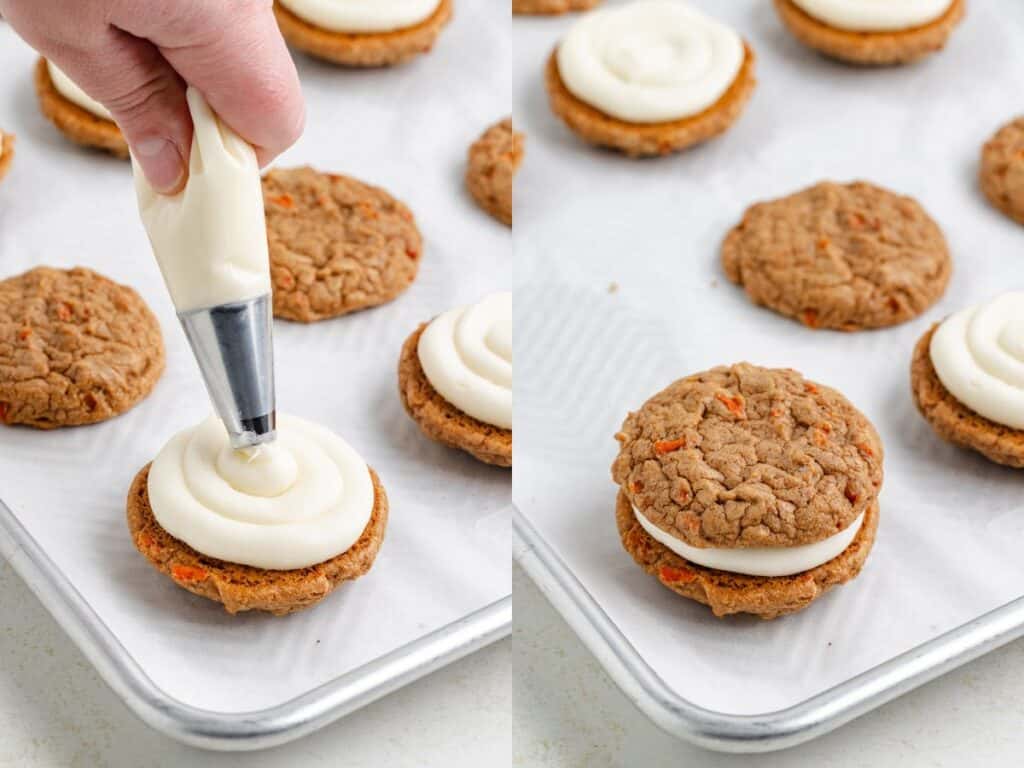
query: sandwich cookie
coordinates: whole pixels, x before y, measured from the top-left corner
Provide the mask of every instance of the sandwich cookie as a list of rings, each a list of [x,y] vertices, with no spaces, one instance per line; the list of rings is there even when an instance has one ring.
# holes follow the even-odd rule
[[[576,22],[549,58],[546,70],[546,82],[551,108],[577,135],[594,144],[610,147],[632,156],[654,156],[679,151],[724,132],[738,119],[755,86],[753,51],[734,30],[677,0],[639,0],[631,3],[589,12]]]
[[[720,254],[726,277],[744,289],[751,300],[811,327],[851,331],[887,327],[915,318],[936,302],[946,289],[953,267],[942,231],[916,201],[865,182],[842,184],[826,181],[786,197],[753,205],[725,238]]]
[[[881,442],[873,426],[842,394],[788,369],[767,369],[744,363],[714,369],[679,380],[648,400],[637,412],[629,414],[616,438],[621,448],[612,466],[612,478],[619,486],[615,515],[622,544],[640,566],[674,592],[709,606],[716,616],[747,612],[768,619],[801,610],[833,586],[851,580],[860,572],[874,541],[879,515],[878,497],[883,478]]]
[[[69,139],[78,144],[103,150],[118,157],[128,159],[129,147],[120,130],[107,109],[88,95],[53,63],[40,57],[35,70],[35,84],[42,113]]]
[[[980,185],[988,200],[998,209],[1019,223],[1024,224],[1024,117],[1019,117],[1001,128],[984,146],[981,154]]]
[[[382,543],[388,514],[388,499],[377,475],[344,440],[326,428],[295,417],[278,414],[276,442],[243,452],[232,449],[224,426],[215,416],[176,435],[134,479],[127,501],[127,521],[134,544],[151,565],[186,590],[222,604],[230,614],[256,609],[281,616],[316,604],[344,582],[357,579],[370,569]]]
[[[274,10],[282,35],[293,46],[313,56],[346,66],[357,67],[375,67],[399,64],[431,50],[442,29],[452,16],[452,0],[314,0],[275,0]]]
[[[465,180],[469,192],[481,207],[492,216],[508,226],[512,226],[514,179],[524,156],[524,135],[513,128],[511,118],[506,118],[488,129],[470,148],[468,155],[468,163]]]
[[[400,397],[407,412],[430,439],[467,452],[482,462],[503,467],[512,466],[512,293],[497,293],[485,298],[475,305],[453,309],[422,325],[406,340],[401,353],[398,372]]]
[[[41,267],[0,282],[0,423],[25,425],[42,429],[90,424],[106,420],[130,409],[150,393],[165,368],[164,344],[157,319],[134,289],[116,283],[86,268],[64,270]]]
[[[897,2],[882,0],[774,0],[775,9],[783,23],[798,40],[809,47],[833,58],[859,65],[888,65],[909,63],[942,49],[964,14],[966,0],[904,0]]]
[[[342,175],[321,173],[309,167],[271,170],[262,180],[273,289],[273,311],[278,318],[309,323],[390,302],[406,290],[417,276],[423,248],[422,239],[411,210],[384,190]]]
[[[978,452],[994,462],[1016,468],[1024,468],[1024,291],[1014,291],[956,313],[930,329],[915,346],[911,367],[912,392],[919,411],[942,439]]]

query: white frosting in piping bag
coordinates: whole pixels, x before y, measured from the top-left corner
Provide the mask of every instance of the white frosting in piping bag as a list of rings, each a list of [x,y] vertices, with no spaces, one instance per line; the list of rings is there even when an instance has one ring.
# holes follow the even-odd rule
[[[140,214],[176,309],[182,312],[250,299],[270,293],[269,257],[259,168],[254,149],[218,119],[198,91],[190,87],[186,95],[194,125],[187,186],[175,196],[162,195],[153,190],[133,158],[134,173]]]
[[[473,306],[456,308],[437,317],[422,333],[418,346],[418,355],[426,377],[441,396],[460,410],[478,420],[505,429],[512,429],[513,402],[512,385],[512,293],[492,294]]]
[[[85,110],[98,117],[108,120],[113,121],[112,115],[104,106],[87,94],[51,61],[47,60],[48,72],[56,90],[65,98]]]
[[[938,18],[949,9],[954,0],[791,0],[808,14],[833,27],[853,31],[877,32],[902,30],[924,25]]]
[[[284,6],[300,17],[319,27],[332,31],[361,33],[394,31],[416,25],[430,17],[438,8],[441,0],[277,0]]]
[[[985,418],[1013,429],[1024,430],[1024,290],[1004,294],[984,304],[960,311],[946,319],[933,335],[930,347],[930,356],[938,377],[947,390],[960,402]]]
[[[796,574],[824,564],[841,554],[853,541],[863,522],[863,513],[844,529],[828,538],[811,544],[776,548],[698,548],[687,544],[655,525],[633,506],[634,513],[641,525],[652,537],[680,556],[692,563],[706,567],[741,574],[754,576],[775,577]]]
[[[278,414],[278,441],[250,452],[232,451],[224,425],[215,416],[176,435],[160,452],[149,469],[148,490],[152,512],[163,529],[205,555],[265,569],[287,570],[312,566],[343,553],[359,539],[372,514],[375,493],[367,465],[343,439],[324,427],[290,416]]]
[[[742,40],[733,30],[677,0],[639,0],[632,3],[587,13],[573,25],[556,52],[559,73],[565,85],[576,97],[610,115],[628,122],[647,123],[675,120],[695,115],[715,103],[733,83],[743,63],[745,52]]]

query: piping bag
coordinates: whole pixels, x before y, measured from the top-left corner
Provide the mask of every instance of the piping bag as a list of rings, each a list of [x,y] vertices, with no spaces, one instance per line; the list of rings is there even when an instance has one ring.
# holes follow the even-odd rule
[[[226,428],[234,449],[249,449],[274,441],[276,427],[270,270],[260,172],[254,149],[217,118],[199,91],[189,87],[186,98],[195,125],[186,187],[174,197],[154,192],[133,156],[132,162],[140,214],[157,261],[215,409]]]

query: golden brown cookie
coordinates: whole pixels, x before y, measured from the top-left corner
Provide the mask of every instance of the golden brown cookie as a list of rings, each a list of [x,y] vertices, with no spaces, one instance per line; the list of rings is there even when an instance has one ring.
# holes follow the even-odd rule
[[[699,114],[673,121],[641,124],[627,122],[611,116],[579,99],[568,90],[559,73],[556,49],[550,56],[546,69],[546,84],[551,108],[578,136],[591,143],[616,149],[632,157],[664,155],[679,151],[723,133],[739,118],[757,83],[754,74],[755,56],[750,46],[745,44],[745,57],[737,77],[727,91],[713,104]]]
[[[518,15],[548,15],[561,14],[572,11],[583,11],[588,10],[596,6],[601,0],[512,0],[512,13]]]
[[[1010,428],[992,421],[975,412],[955,398],[944,386],[938,376],[931,359],[930,348],[932,338],[940,324],[934,324],[918,342],[913,353],[911,368],[911,387],[917,408],[939,436],[952,443],[976,451],[996,463],[1015,468],[1024,468],[1024,431]]]
[[[222,604],[229,614],[253,610],[269,612],[281,616],[313,606],[346,581],[353,581],[370,570],[383,541],[388,515],[388,498],[375,471],[370,470],[375,492],[375,501],[371,517],[360,538],[346,552],[310,568],[277,571],[230,563],[203,555],[167,532],[154,517],[148,494],[148,478],[151,465],[147,464],[134,478],[127,500],[127,522],[134,545],[155,569],[171,578],[177,585],[195,594]]]
[[[809,15],[790,0],[774,0],[776,11],[784,24],[796,38],[809,47],[831,57],[850,63],[861,65],[888,65],[909,63],[942,49],[956,26],[965,14],[965,0],[955,0],[942,16],[927,24],[903,30],[871,32],[860,32],[836,28]]]
[[[466,178],[467,187],[474,198],[483,209],[508,226],[512,226],[514,179],[524,155],[524,135],[513,129],[511,118],[506,118],[490,128],[469,148]]]
[[[2,180],[9,170],[14,157],[15,137],[13,134],[6,134],[0,130],[0,180]]]
[[[129,157],[129,148],[117,124],[112,121],[96,116],[64,97],[56,88],[50,76],[45,58],[40,58],[36,66],[35,75],[35,85],[42,113],[69,139],[78,144],[103,150],[118,157],[126,159]]]
[[[877,500],[883,477],[881,439],[867,418],[834,389],[812,382],[791,369],[767,369],[743,363],[695,374],[675,382],[628,416],[616,437],[621,449],[612,466],[612,479],[621,487],[617,515],[624,545],[643,566],[681,594],[710,604],[718,615],[742,610],[769,618],[800,609],[833,584],[855,577],[874,537],[873,524],[866,521],[877,514]],[[865,522],[844,554],[815,569],[787,577],[748,577],[695,566],[675,555],[636,527],[632,506],[663,531],[690,547],[730,549],[795,547],[819,542],[841,532],[865,514]],[[666,565],[686,572],[668,579],[658,570]]]
[[[1004,126],[984,145],[981,156],[980,182],[982,190],[993,205],[1005,214],[1019,223],[1024,224],[1024,117],[1019,117]]]
[[[680,595],[710,607],[716,617],[739,613],[754,614],[763,619],[772,619],[802,610],[832,587],[850,581],[858,575],[874,543],[877,528],[879,509],[877,500],[867,508],[862,525],[850,545],[837,557],[817,567],[792,576],[772,577],[749,576],[705,567],[687,561],[650,536],[639,523],[624,492],[620,491],[616,506],[616,520],[623,547],[647,573],[656,576],[663,585]]]
[[[164,347],[158,322],[136,291],[82,267],[66,270],[41,267],[0,282],[0,422],[46,429],[95,423],[127,411],[150,393],[165,367]]]
[[[322,173],[308,167],[272,170],[263,178],[263,187],[273,287],[273,310],[277,317],[309,323],[380,305],[396,298],[410,286],[417,275],[423,246],[412,212],[384,190],[342,175]]]
[[[512,467],[512,431],[484,423],[463,412],[443,398],[429,382],[419,360],[418,349],[419,339],[428,324],[424,322],[405,342],[402,349],[398,369],[399,393],[406,411],[430,439],[467,452],[484,463],[505,467]]]
[[[851,331],[890,326],[915,318],[937,301],[946,289],[953,267],[942,231],[916,201],[865,182],[842,184],[824,182],[786,197],[753,205],[724,239],[721,255],[724,271],[731,281],[743,287],[752,301],[812,327]]]
[[[321,28],[301,18],[278,2],[274,2],[274,11],[282,34],[288,43],[313,56],[345,66],[356,67],[376,67],[400,64],[416,56],[430,51],[441,31],[451,18],[453,5],[452,0],[441,0],[435,12],[425,20],[411,27],[380,33],[343,33]]]

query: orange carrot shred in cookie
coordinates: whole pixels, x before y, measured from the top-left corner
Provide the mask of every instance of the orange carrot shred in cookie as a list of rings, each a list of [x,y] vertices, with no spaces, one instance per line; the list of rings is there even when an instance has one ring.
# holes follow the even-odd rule
[[[874,456],[874,452],[870,446],[865,443],[857,443],[856,446],[860,452],[869,457]]]
[[[294,207],[294,200],[289,194],[285,194],[270,198],[272,202],[285,208],[290,208]]]
[[[675,451],[686,446],[686,437],[669,440],[656,441],[654,445],[655,453],[661,455]]]
[[[9,404],[2,402],[0,402],[0,421],[5,421],[8,413]]]
[[[819,391],[818,387],[812,383],[806,382],[804,385],[804,389],[806,393],[813,394],[817,394]]]
[[[26,327],[21,329],[18,333],[18,338],[23,341],[28,339],[32,334],[31,328]]]
[[[176,581],[183,582],[191,582],[202,581],[206,579],[208,574],[204,569],[196,567],[183,565],[176,565],[172,567],[172,576]]]
[[[739,395],[732,396],[728,396],[721,393],[716,393],[715,398],[724,405],[734,415],[741,419],[746,419],[743,397]]]
[[[802,322],[809,327],[813,328],[817,327],[818,313],[814,310],[805,310],[802,315]]]
[[[692,571],[682,568],[676,568],[668,566],[662,566],[659,571],[659,576],[662,581],[670,583],[688,583],[695,580],[696,574]]]

